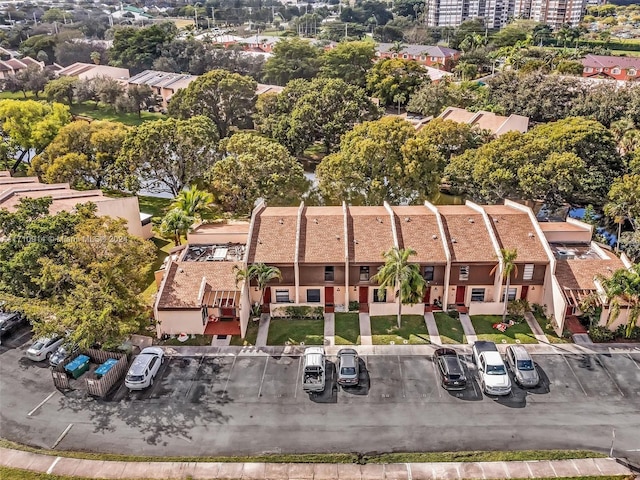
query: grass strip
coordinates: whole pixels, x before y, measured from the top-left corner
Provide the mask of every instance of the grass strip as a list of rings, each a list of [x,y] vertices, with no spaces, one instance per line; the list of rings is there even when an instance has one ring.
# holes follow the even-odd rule
[[[359,314],[351,312],[351,313],[342,312],[338,313],[335,313],[335,345],[355,345],[360,343],[360,337]]]
[[[212,462],[235,463],[255,462],[276,463],[310,463],[369,464],[397,463],[448,462],[485,462],[508,461],[547,460],[557,460],[591,458],[605,458],[606,455],[586,450],[544,450],[445,452],[390,453],[376,454],[336,453],[314,454],[275,454],[252,456],[239,456],[167,457],[145,456],[98,453],[75,451],[63,451],[40,449],[2,439],[0,439],[0,447],[53,456],[84,459],[109,461],[150,462]]]

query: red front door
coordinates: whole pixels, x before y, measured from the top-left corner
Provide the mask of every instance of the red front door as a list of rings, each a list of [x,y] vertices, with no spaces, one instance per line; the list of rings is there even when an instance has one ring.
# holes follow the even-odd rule
[[[369,292],[369,288],[367,287],[360,287],[359,290],[359,311],[362,312],[368,312],[369,310],[368,296]]]
[[[525,285],[521,287],[521,296],[520,298],[524,300],[528,298],[527,297],[529,286]]]
[[[334,287],[332,286],[326,286],[325,289],[325,313],[333,313],[334,311]]]
[[[431,290],[430,286],[426,286],[425,289],[423,299],[423,303],[428,304],[430,303],[430,290]]]
[[[266,287],[264,293],[264,295],[262,307],[262,313],[269,313],[270,311],[271,293],[271,289],[270,287]]]
[[[455,299],[456,304],[463,305],[464,303],[466,287],[464,286],[457,286],[456,291],[456,301]]]

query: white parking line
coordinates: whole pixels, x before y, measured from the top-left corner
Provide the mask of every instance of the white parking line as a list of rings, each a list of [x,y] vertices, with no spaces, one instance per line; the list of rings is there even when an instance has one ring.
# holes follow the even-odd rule
[[[599,360],[601,359],[598,359],[600,364],[607,374],[611,380],[618,390],[622,397],[626,396],[624,394],[611,374],[604,364],[605,363]]]
[[[402,363],[399,355],[397,356],[399,369],[400,374],[400,378],[402,393],[403,398],[406,397],[402,372]]]
[[[231,374],[237,358],[237,355],[235,355],[230,369],[229,372],[222,395],[225,395],[226,393],[230,377]]]
[[[72,423],[68,425],[68,426],[61,434],[57,439],[51,448],[52,450],[56,448],[57,446],[67,434],[69,432],[73,425],[73,423]]]
[[[634,358],[630,356],[631,355],[627,353],[626,356],[631,359],[633,364],[639,369],[640,369],[640,364],[634,360]]]
[[[202,355],[198,364],[196,371],[191,380],[189,387],[185,393],[185,397],[189,397],[188,396],[192,388],[199,370],[201,367],[203,363],[205,357]]]
[[[577,376],[574,371],[570,364],[566,358],[567,357],[563,355],[562,357],[565,361],[567,365],[576,379],[579,385],[585,396],[588,396],[582,384]]]
[[[269,356],[267,356],[266,359],[262,377],[261,379],[260,386],[258,393],[258,397],[260,397],[263,384],[266,373],[267,366],[268,362]]]
[[[439,372],[438,372],[435,361],[432,361],[432,366],[434,370],[436,381],[437,389],[439,398],[442,398],[442,394],[441,389]]]
[[[50,475],[52,472],[57,463],[59,462],[62,457],[56,457],[56,458],[46,472],[47,475]]]
[[[297,392],[298,384],[300,383],[299,378],[300,380],[300,370],[302,361],[302,357],[298,357],[299,359],[297,374],[295,383],[294,398],[297,398]]]
[[[56,391],[54,391],[50,394],[34,408],[26,415],[29,417],[41,407],[52,397],[57,393],[57,389]]]

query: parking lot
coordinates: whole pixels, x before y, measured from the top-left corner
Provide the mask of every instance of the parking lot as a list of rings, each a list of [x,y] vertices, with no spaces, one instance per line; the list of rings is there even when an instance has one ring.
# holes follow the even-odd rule
[[[325,390],[320,394],[307,394],[301,389],[301,356],[271,356],[259,354],[182,357],[166,357],[153,386],[141,392],[130,392],[122,385],[102,401],[74,392],[64,395],[54,390],[47,365],[30,362],[21,355],[26,346],[12,344],[0,346],[1,378],[0,418],[3,437],[49,448],[58,443],[57,448],[163,455],[257,454],[267,452],[313,452],[336,451],[361,452],[497,449],[586,448],[609,451],[614,428],[616,445],[628,456],[640,455],[640,353],[592,354],[537,354],[533,356],[543,382],[535,389],[522,390],[516,386],[508,397],[488,397],[480,391],[469,351],[461,356],[470,383],[464,392],[446,392],[439,384],[433,359],[427,356],[389,355],[361,356],[360,386],[342,389],[335,382],[335,357],[328,357]]]

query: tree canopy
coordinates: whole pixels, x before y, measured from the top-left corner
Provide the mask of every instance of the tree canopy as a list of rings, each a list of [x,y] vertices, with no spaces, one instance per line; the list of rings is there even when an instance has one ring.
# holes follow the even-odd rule
[[[219,138],[215,124],[206,116],[195,116],[187,120],[179,120],[172,118],[145,123],[129,131],[116,163],[117,171],[121,181],[130,191],[137,192],[143,184],[149,191],[168,192],[175,196],[185,187],[202,178],[204,174],[215,162]]]
[[[391,105],[399,103],[405,104],[416,90],[424,84],[430,81],[427,71],[417,62],[413,60],[395,59],[385,59],[377,62],[369,72],[366,77],[368,90],[372,96],[378,98],[383,105]],[[399,102],[398,99],[401,95],[405,99]]]
[[[309,82],[302,79],[291,81],[280,94],[259,99],[257,106],[256,122],[260,131],[275,139],[295,154],[300,154],[308,147],[316,142],[321,142],[327,152],[333,151],[339,142],[341,136],[359,122],[378,119],[383,112],[376,106],[363,89],[346,83],[342,80],[318,78]]]
[[[325,52],[322,56],[322,65],[320,69],[320,75],[327,78],[338,78],[348,83],[362,87],[366,87],[366,75],[373,66],[373,61],[375,57],[375,45],[373,42],[361,41],[355,41],[351,42],[341,42],[333,48]]]
[[[250,213],[257,198],[263,198],[271,205],[288,205],[299,202],[309,187],[309,183],[299,162],[287,152],[286,148],[275,141],[255,133],[240,132],[221,142],[222,159],[215,164],[209,173],[209,183],[218,204],[227,211],[245,214]]]
[[[208,72],[189,84],[187,88],[176,91],[168,105],[168,115],[181,119],[188,119],[195,115],[203,115],[209,118],[215,124],[219,138],[223,138],[229,134],[232,127],[245,128],[250,127],[255,106],[257,82],[251,78],[222,70],[215,70]]]
[[[109,186],[114,186],[115,164],[120,152],[123,143],[129,129],[119,122],[101,121],[94,121],[90,123],[81,120],[72,122],[61,128],[56,136],[43,152],[33,159],[30,171],[46,183],[69,182],[74,188],[103,188]]]
[[[437,147],[430,143],[425,136],[416,137],[414,126],[398,117],[385,117],[380,120],[361,123],[343,136],[339,151],[324,158],[316,170],[321,195],[327,203],[339,203],[344,200],[351,204],[372,205],[379,205],[385,200],[393,203],[422,201],[434,192],[434,186],[438,181],[444,160]]]
[[[299,38],[294,38],[290,39],[284,39],[276,43],[273,49],[273,55],[265,62],[264,69],[264,80],[269,83],[274,83],[278,85],[285,85],[291,80],[300,78],[305,79],[311,79],[316,76],[320,68],[321,62],[320,58],[321,50],[313,45],[309,41]]]
[[[166,43],[170,42],[177,35],[177,29],[174,23],[169,22],[159,24],[155,24],[148,27],[141,28],[133,27],[119,27],[114,29],[113,38],[113,44],[109,51],[109,56],[113,65],[122,67],[129,68],[133,74],[138,73],[144,70],[153,68],[153,63],[161,55],[161,47]]]

